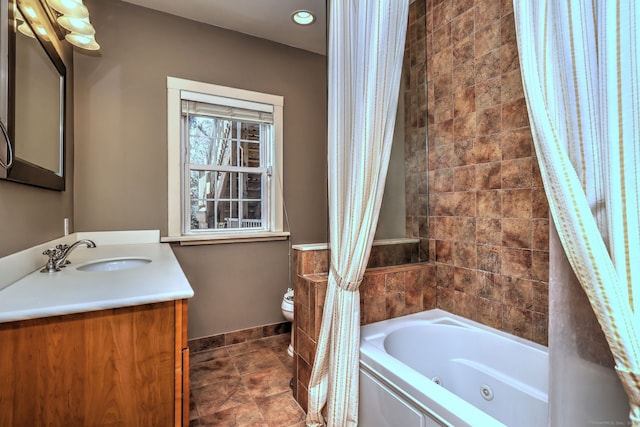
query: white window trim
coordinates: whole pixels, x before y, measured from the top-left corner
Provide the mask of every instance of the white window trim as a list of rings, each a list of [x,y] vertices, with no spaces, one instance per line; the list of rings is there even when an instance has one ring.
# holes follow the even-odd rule
[[[289,232],[283,230],[283,197],[282,193],[283,173],[283,113],[284,97],[277,95],[268,94],[182,79],[167,76],[167,138],[168,160],[168,235],[161,238],[162,242],[181,242],[181,244],[199,244],[226,243],[244,241],[282,240],[288,238]],[[274,133],[274,179],[272,188],[270,214],[273,219],[271,231],[259,230],[255,231],[233,230],[234,231],[190,234],[186,235],[182,233],[182,216],[183,208],[182,204],[181,143],[181,91],[201,93],[238,100],[273,105]]]

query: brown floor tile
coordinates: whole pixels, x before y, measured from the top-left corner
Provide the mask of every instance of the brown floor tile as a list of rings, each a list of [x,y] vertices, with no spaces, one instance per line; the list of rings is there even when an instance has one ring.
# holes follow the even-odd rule
[[[194,398],[198,413],[201,419],[204,416],[248,403],[253,402],[251,394],[239,377],[224,378],[203,387],[193,390]]]
[[[190,416],[189,427],[198,427],[213,426],[220,427],[231,426],[244,427],[248,426],[265,427],[303,427],[305,415],[293,398],[289,384],[292,377],[293,360],[286,352],[292,335],[288,333],[190,354],[191,370]]]
[[[236,356],[241,355],[252,352],[271,348],[268,344],[263,338],[258,340],[248,341],[242,343],[230,345],[226,347],[227,350],[230,356]]]
[[[211,350],[194,353],[191,353],[190,357],[190,361],[191,365],[193,365],[225,357],[229,357],[229,354],[226,348],[219,348]]]
[[[288,355],[286,349],[286,347],[283,351],[283,349],[279,349],[279,350],[274,349],[274,352],[279,361],[290,370],[293,368],[293,357]]]
[[[255,402],[251,401],[251,402],[221,411],[215,413],[204,417],[201,417],[199,427],[269,427],[269,425],[260,412]]]
[[[255,351],[232,357],[233,363],[241,375],[244,375],[253,372],[272,368],[282,365],[271,349],[263,349],[259,351]]]
[[[269,347],[275,350],[287,349],[291,339],[289,333],[287,333],[265,338],[261,340]]]
[[[213,360],[193,365],[190,370],[190,385],[193,390],[208,384],[218,378],[230,376],[238,376],[238,372],[231,358],[227,357]]]
[[[247,387],[254,398],[266,397],[288,391],[290,391],[289,385],[291,377],[291,371],[282,365],[272,368],[258,371],[242,376],[242,381]]]
[[[305,420],[305,414],[295,400],[290,392],[283,393],[263,398],[255,399],[260,410],[269,423],[269,426],[274,427],[292,426]]]

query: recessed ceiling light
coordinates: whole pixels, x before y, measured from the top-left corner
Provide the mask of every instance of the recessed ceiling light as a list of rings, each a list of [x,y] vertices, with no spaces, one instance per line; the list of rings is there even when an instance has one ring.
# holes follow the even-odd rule
[[[309,11],[305,10],[297,10],[299,11],[295,11],[292,15],[292,18],[294,22],[300,25],[308,25],[312,24],[315,20],[315,16]]]

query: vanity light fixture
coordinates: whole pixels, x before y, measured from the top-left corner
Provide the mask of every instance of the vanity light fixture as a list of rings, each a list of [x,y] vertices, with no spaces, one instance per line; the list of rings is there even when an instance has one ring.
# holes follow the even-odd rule
[[[54,10],[60,14],[57,18],[57,21],[61,27],[68,31],[64,38],[68,42],[77,47],[88,50],[99,50],[100,46],[95,39],[95,29],[90,22],[88,9],[81,0],[46,0],[46,3]]]
[[[310,25],[315,22],[315,16],[310,11],[304,10],[297,10],[291,15],[293,21],[297,24],[305,26]]]

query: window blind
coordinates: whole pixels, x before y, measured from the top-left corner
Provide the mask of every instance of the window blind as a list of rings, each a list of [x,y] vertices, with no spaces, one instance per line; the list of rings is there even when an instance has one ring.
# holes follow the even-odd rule
[[[272,105],[215,96],[185,91],[181,91],[182,106],[181,109],[182,115],[201,115],[243,121],[247,121],[272,124],[274,122],[273,117],[273,111],[274,109]]]

